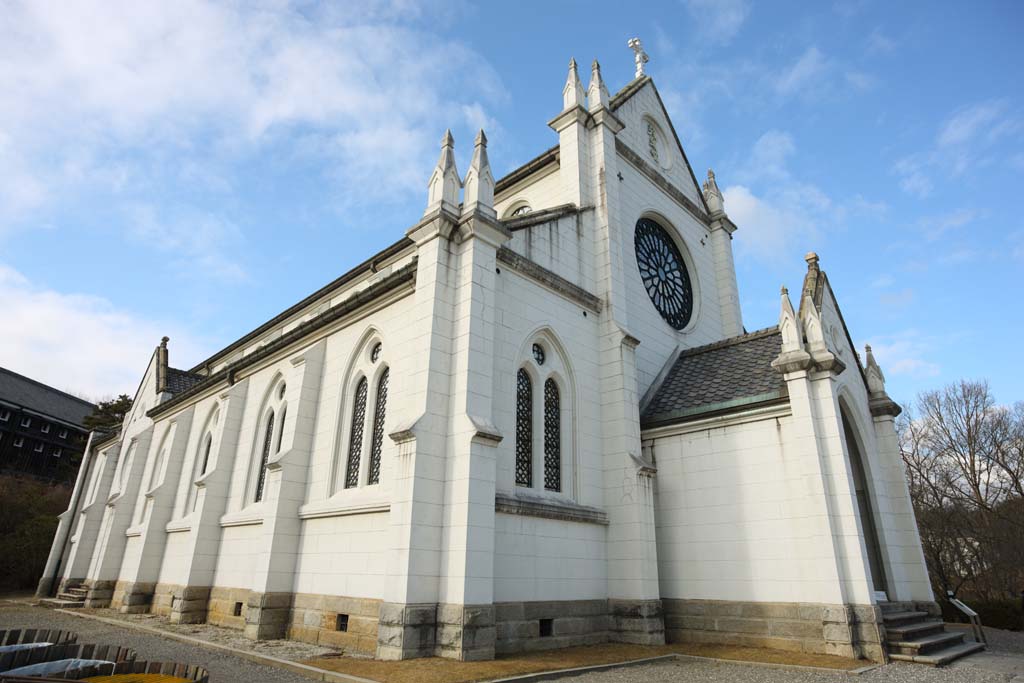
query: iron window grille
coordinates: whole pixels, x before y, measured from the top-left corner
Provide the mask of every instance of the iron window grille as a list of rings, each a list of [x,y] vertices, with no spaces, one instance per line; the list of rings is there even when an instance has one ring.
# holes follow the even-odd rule
[[[262,501],[264,490],[266,474],[266,468],[269,460],[270,452],[273,437],[274,413],[271,409],[267,421],[260,465],[258,474],[254,501],[258,502]]]
[[[361,456],[367,400],[367,380],[365,376],[358,383],[355,396],[350,434],[349,453],[347,463],[345,482],[345,488],[350,488],[358,486],[360,460]]]
[[[372,437],[368,476],[368,484],[373,485],[379,483],[384,430],[389,374],[389,368],[385,368],[382,373],[378,382]]]
[[[521,368],[518,372],[517,377],[516,437],[516,452],[515,477],[517,486],[532,487],[532,382],[526,370]]]
[[[553,379],[549,378],[545,381],[544,392],[544,477],[545,489],[552,491],[560,491],[561,450],[560,435],[560,397],[557,385]]]

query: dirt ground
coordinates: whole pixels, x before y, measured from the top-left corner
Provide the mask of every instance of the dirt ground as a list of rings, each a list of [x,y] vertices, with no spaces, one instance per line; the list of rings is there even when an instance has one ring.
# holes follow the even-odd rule
[[[645,646],[616,643],[576,647],[549,651],[503,656],[491,661],[461,662],[440,658],[428,658],[389,662],[379,660],[328,657],[308,660],[304,663],[325,669],[386,683],[416,683],[429,680],[433,683],[467,683],[551,670],[608,664],[673,654],[682,654],[732,660],[819,667],[843,670],[849,670],[865,666],[867,662],[835,657],[753,648],[689,644],[677,644],[662,646]]]

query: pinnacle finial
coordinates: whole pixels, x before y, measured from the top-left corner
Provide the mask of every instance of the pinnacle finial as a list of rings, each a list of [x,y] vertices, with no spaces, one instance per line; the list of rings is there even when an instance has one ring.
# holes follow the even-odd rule
[[[865,346],[865,350],[867,355],[872,355],[872,348],[870,344],[866,344]]]
[[[819,264],[819,257],[815,252],[811,251],[805,255],[805,261],[807,262],[809,269],[817,268]]]
[[[449,210],[457,213],[458,194],[461,184],[455,163],[454,148],[454,137],[448,128],[441,140],[441,150],[439,158],[428,184],[428,201],[424,216],[446,205]]]
[[[781,288],[780,294],[783,296],[788,296],[789,292],[788,293],[788,289],[784,284]]]
[[[608,107],[610,96],[608,90],[603,81],[600,64],[596,58],[592,63],[591,78],[587,93],[588,109],[593,112],[603,107]]]
[[[724,199],[722,194],[718,187],[714,171],[708,168],[707,179],[702,185],[704,197],[709,209],[713,213],[724,212]]]
[[[473,157],[464,182],[465,191],[462,212],[466,215],[479,211],[494,218],[494,179],[490,167],[487,152],[487,137],[481,128],[476,137]]]
[[[627,42],[627,46],[632,49],[634,53],[635,71],[635,78],[640,78],[645,75],[645,64],[649,61],[649,57],[643,49],[641,40],[637,37],[633,37]]]
[[[569,64],[569,68],[566,82],[563,91],[563,112],[580,106],[585,106],[585,93],[579,75],[576,60],[571,58]]]
[[[169,337],[167,336],[163,336],[161,340],[161,344],[160,345],[162,348],[166,348],[169,341]]]

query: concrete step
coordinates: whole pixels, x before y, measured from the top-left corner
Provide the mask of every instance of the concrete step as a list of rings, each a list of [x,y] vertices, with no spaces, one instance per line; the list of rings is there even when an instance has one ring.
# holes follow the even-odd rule
[[[56,597],[61,600],[72,601],[84,600],[86,596],[83,594],[81,595],[72,593],[64,592],[59,592]]]
[[[84,597],[87,593],[88,589],[80,587],[68,587],[64,592],[75,595],[79,595]]]
[[[896,642],[916,639],[920,637],[943,632],[944,628],[943,622],[939,621],[921,621],[923,622],[899,625],[886,625],[886,633],[887,641],[892,642]]]
[[[983,644],[971,642],[967,642],[926,654],[913,655],[899,654],[889,654],[892,660],[918,663],[933,666],[943,666],[958,659],[985,649]]]
[[[943,631],[939,633],[897,642],[889,641],[887,645],[890,653],[915,656],[931,654],[963,643],[964,633],[948,633]]]
[[[893,612],[883,613],[883,620],[886,627],[914,624],[926,620],[929,616],[928,612],[916,611],[899,611]]]
[[[63,599],[59,598],[48,598],[40,601],[40,605],[44,607],[53,608],[69,609],[70,608],[80,608],[85,606],[84,600],[69,600]]]

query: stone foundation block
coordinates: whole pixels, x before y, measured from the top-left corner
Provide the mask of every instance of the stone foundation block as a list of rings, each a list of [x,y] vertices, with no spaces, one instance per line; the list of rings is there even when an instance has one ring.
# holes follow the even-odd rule
[[[610,635],[611,641],[653,645],[665,643],[663,608],[661,600],[609,600],[609,609],[611,614]]]
[[[399,660],[433,655],[436,637],[437,605],[433,603],[417,604],[381,603],[379,610],[379,621],[376,650],[378,659],[391,660]]]
[[[268,640],[284,638],[288,629],[292,600],[292,593],[261,593],[251,592],[246,602],[244,632],[246,637],[255,640]]]

